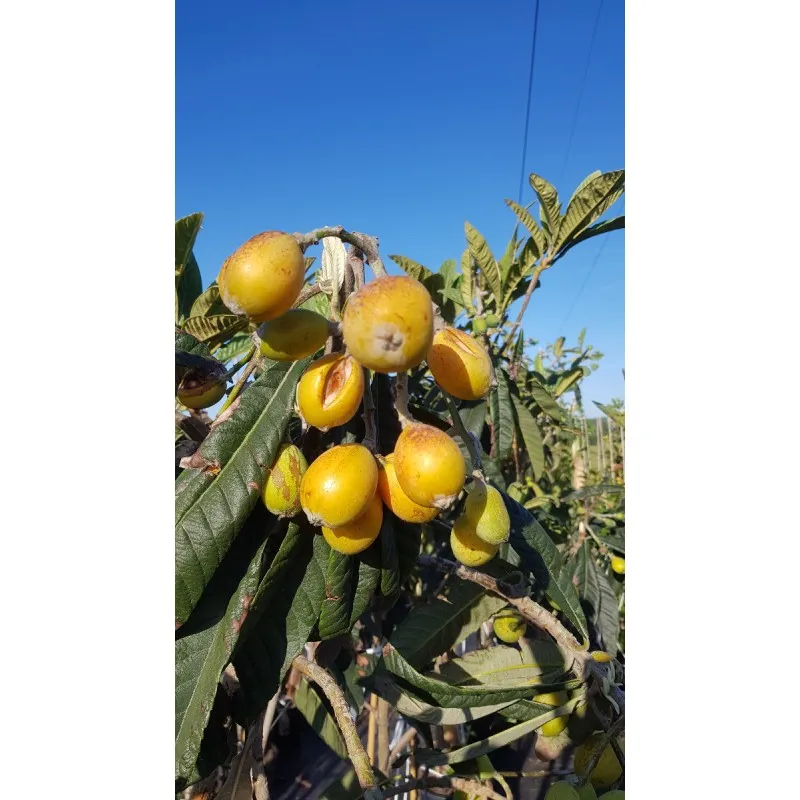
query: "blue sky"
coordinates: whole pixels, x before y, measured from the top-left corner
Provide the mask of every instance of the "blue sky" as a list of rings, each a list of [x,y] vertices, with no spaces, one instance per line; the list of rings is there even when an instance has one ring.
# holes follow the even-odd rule
[[[517,199],[534,9],[534,0],[454,1],[388,3],[369,0],[218,3],[207,0],[176,0],[176,217],[202,210],[206,218],[195,249],[205,286],[213,280],[225,258],[247,238],[267,228],[295,231],[336,224],[380,236],[382,254],[403,254],[434,269],[449,257],[458,260],[464,247],[463,221],[468,220],[482,232],[499,258],[509,238],[515,219],[503,200]],[[589,171],[624,168],[624,0],[574,0],[540,0],[536,55],[523,204],[534,200],[526,175],[533,170],[554,183],[564,202]],[[525,316],[525,331],[545,344],[564,334],[570,344],[584,326],[588,342],[605,354],[598,371],[585,382],[584,399],[604,402],[624,393],[624,231],[577,246],[545,274]],[[624,196],[610,213],[624,213]],[[597,31],[586,70],[595,19]]]

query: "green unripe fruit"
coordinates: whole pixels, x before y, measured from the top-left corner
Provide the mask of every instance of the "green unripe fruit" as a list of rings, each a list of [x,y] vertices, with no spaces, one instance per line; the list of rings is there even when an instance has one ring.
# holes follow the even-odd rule
[[[501,321],[497,314],[489,314],[486,318],[486,323],[489,328],[497,328],[500,324]]]
[[[465,515],[474,529],[477,536],[488,543],[498,545],[508,540],[510,529],[510,519],[500,491],[476,478],[469,490],[465,505]]]
[[[275,319],[264,323],[258,327],[258,335],[261,340],[261,353],[268,358],[278,361],[295,361],[313,354],[323,346],[329,335],[329,323],[323,316],[307,309],[292,309]]]
[[[597,764],[588,778],[596,789],[608,788],[622,777],[622,767],[610,743],[604,749]],[[595,751],[600,745],[604,736],[598,733],[593,735],[575,749],[574,764],[575,773],[582,778]],[[624,744],[620,740],[620,745],[624,752]]]
[[[547,722],[539,728],[539,733],[543,736],[551,737],[556,736],[566,729],[569,717],[568,715],[563,715]],[[533,698],[534,702],[556,707],[560,706],[568,702],[568,694],[565,692],[540,694]]]
[[[507,612],[497,615],[493,622],[493,630],[498,639],[503,642],[510,644],[516,643],[521,638],[525,631],[527,626],[525,620],[518,614],[511,612]]]
[[[302,509],[300,499],[300,485],[303,477],[308,467],[307,461],[300,449],[294,445],[283,445],[280,450],[278,457],[270,470],[262,495],[263,502],[269,511],[279,517],[284,518],[296,516]]]
[[[577,793],[580,800],[597,800],[597,795],[595,790],[591,783],[588,783],[581,787],[576,787]]]
[[[604,794],[602,797],[602,800],[624,800],[625,794],[623,790],[617,789]]]
[[[555,783],[549,788],[545,796],[545,800],[580,800],[580,796],[576,790],[569,782],[563,780]]]
[[[477,318],[472,321],[472,328],[475,333],[481,334],[485,333],[488,327],[486,320],[482,318]]]

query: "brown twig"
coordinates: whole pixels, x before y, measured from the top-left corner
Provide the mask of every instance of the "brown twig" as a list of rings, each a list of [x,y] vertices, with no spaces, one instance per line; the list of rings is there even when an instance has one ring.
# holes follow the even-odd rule
[[[439,776],[427,775],[421,778],[415,778],[387,788],[383,790],[383,798],[388,798],[417,789],[442,788],[449,788],[489,800],[505,800],[504,796],[496,792],[491,788],[477,781],[451,776]]]
[[[400,422],[401,428],[405,429],[407,426],[416,423],[410,412],[408,406],[408,377],[406,372],[399,372],[395,377],[395,406]]]
[[[389,705],[387,701],[379,697],[378,702],[377,724],[378,726],[378,768],[383,774],[387,774],[389,769],[389,759],[390,755],[389,746]]]
[[[412,743],[418,732],[413,728],[409,728],[400,738],[391,752],[389,756],[389,764],[392,765],[397,758],[401,755],[403,750]]]
[[[569,667],[580,680],[585,680],[592,675],[601,684],[605,675],[604,665],[594,661],[589,652],[583,648],[575,638],[551,613],[527,596],[516,597],[501,587],[497,580],[486,574],[449,560],[436,556],[420,555],[419,560],[420,565],[432,567],[455,574],[459,577],[477,584],[513,605],[528,622],[551,636],[564,654]],[[610,690],[612,698],[620,708],[620,715],[624,714],[624,692],[620,687],[612,686]]]
[[[371,765],[375,766],[376,743],[377,739],[376,735],[377,727],[377,711],[378,695],[372,693],[370,697],[369,705],[367,707],[369,712],[367,742],[367,754]]]
[[[304,252],[309,246],[316,244],[322,239],[328,237],[335,237],[361,251],[377,277],[385,277],[387,273],[379,253],[379,243],[377,238],[360,233],[347,231],[341,226],[329,226],[316,229],[305,234],[295,233],[294,235]]]
[[[357,730],[351,717],[348,702],[339,686],[326,670],[309,660],[302,654],[294,659],[293,664],[308,680],[318,685],[329,701],[344,740],[351,763],[362,790],[365,800],[378,800],[383,796],[377,787],[368,756],[362,744]]]
[[[221,415],[238,397],[247,381],[261,362],[260,354],[255,354],[242,373],[236,384],[231,391],[226,400],[220,409],[217,416]]]

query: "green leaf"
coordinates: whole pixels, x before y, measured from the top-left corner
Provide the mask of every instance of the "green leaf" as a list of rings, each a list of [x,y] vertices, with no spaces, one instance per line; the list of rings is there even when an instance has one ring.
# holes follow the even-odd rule
[[[224,363],[234,362],[245,355],[249,351],[253,344],[250,334],[246,332],[242,332],[234,335],[229,341],[214,351],[214,357]]]
[[[224,341],[248,325],[247,317],[231,314],[218,314],[209,316],[188,317],[182,324],[184,330],[210,346]]]
[[[334,717],[328,710],[317,690],[303,676],[294,693],[294,705],[321,739],[342,759],[349,760],[349,756],[346,745]]]
[[[530,376],[527,384],[527,388],[540,410],[556,422],[563,422],[564,413],[562,408],[549,392],[545,386],[534,377]]]
[[[381,576],[381,541],[376,541],[366,550],[357,556],[356,584],[353,596],[352,607],[348,631],[369,607],[371,598],[379,585]]]
[[[587,497],[601,496],[605,494],[619,494],[624,493],[624,486],[609,484],[602,484],[600,485],[590,486],[570,493],[564,497],[565,501],[581,500]]]
[[[613,409],[596,401],[592,401],[604,414],[615,422],[618,426],[625,427],[625,412]]]
[[[270,365],[255,382],[242,393],[240,405],[230,417],[213,430],[196,453],[198,463],[190,465],[217,475],[213,481],[200,487],[176,524],[175,563],[175,607],[178,626],[185,622],[260,495],[266,478],[266,471],[273,463],[293,408],[295,389],[300,375],[310,360],[306,359],[290,364],[277,362]]]
[[[448,725],[460,724],[482,718],[513,704],[516,701],[506,701],[501,703],[463,708],[445,708],[426,702],[407,687],[401,688],[392,678],[390,673],[380,670],[368,681],[372,689],[380,696],[394,706],[398,713],[427,724]]]
[[[532,173],[529,178],[530,184],[539,199],[542,218],[545,224],[545,233],[551,245],[558,235],[559,231],[561,205],[558,200],[557,190],[546,180],[540,176]]]
[[[623,194],[625,186],[625,173],[623,169],[598,175],[583,185],[570,201],[566,211],[553,247],[558,249],[574,236],[582,232],[606,211]]]
[[[189,782],[194,771],[204,730],[210,714],[220,676],[229,660],[251,601],[258,585],[261,569],[261,560],[266,542],[264,534],[249,527],[248,534],[224,561],[225,570],[209,586],[189,623],[195,630],[180,638],[175,645],[176,759],[176,778]],[[236,575],[241,576],[236,586]]]
[[[571,388],[585,376],[582,368],[576,368],[560,377],[557,382],[554,389],[554,396],[559,397],[566,393]]]
[[[517,217],[529,232],[535,261],[541,257],[547,248],[544,232],[529,211],[512,200],[506,198],[505,202],[514,212]]]
[[[224,305],[221,299],[218,285],[215,281],[201,294],[197,298],[192,305],[190,311],[186,316],[193,317],[206,316],[212,313],[218,314],[231,313]]]
[[[346,633],[350,630],[350,620],[352,607],[353,591],[352,583],[354,570],[354,559],[350,556],[337,552],[324,543],[329,552],[325,582],[325,597],[322,604],[318,625],[320,639],[324,640],[337,637]]]
[[[175,271],[177,284],[179,285],[182,274],[189,261],[195,242],[203,221],[203,213],[194,213],[176,221],[175,226]]]
[[[586,176],[576,188],[571,197],[569,201],[568,206],[571,204],[575,197],[579,195],[582,190],[596,178],[602,174],[600,170],[595,170],[595,171]]]
[[[487,400],[479,400],[475,401],[461,401],[459,408],[459,415],[467,431],[468,431],[480,439],[485,425],[487,412]]]
[[[587,228],[574,236],[560,248],[553,260],[552,264],[560,259],[574,246],[595,236],[601,235],[625,228],[625,216],[623,215],[611,219],[599,222],[594,225]],[[582,342],[579,342],[579,346],[582,346]]]
[[[617,643],[619,632],[619,615],[617,598],[603,573],[596,565],[588,543],[584,542],[571,565],[572,573],[577,580],[578,593],[589,607],[589,616],[599,635],[599,645],[613,656],[617,653]]]
[[[519,739],[537,729],[552,719],[569,714],[577,704],[577,700],[573,700],[563,706],[556,708],[549,707],[549,711],[538,716],[481,740],[447,753],[433,750],[418,749],[415,754],[417,763],[429,766],[440,766],[446,764],[460,763],[481,756],[505,746]]]
[[[290,526],[286,539],[294,532],[295,540],[287,554],[286,575],[259,598],[255,598],[248,620],[247,629],[233,655],[233,662],[242,690],[242,696],[246,704],[248,719],[254,719],[261,712],[279,687],[293,660],[303,649],[316,625],[325,593],[326,555],[318,544],[322,538],[304,521],[300,526]]]
[[[426,604],[415,606],[404,620],[398,626],[390,638],[390,644],[413,666],[421,668],[465,639],[501,608],[505,606],[505,600],[488,595],[477,585],[460,581],[450,586],[446,596],[433,598]]]
[[[513,396],[513,403],[518,427],[536,480],[540,480],[545,468],[545,458],[543,438],[538,425],[532,414],[517,396]]]
[[[470,252],[481,270],[494,297],[497,307],[501,304],[503,299],[502,280],[500,269],[484,237],[469,222],[465,222],[465,232]]]
[[[435,274],[431,270],[407,257],[400,255],[389,255],[389,258],[404,270],[407,275],[423,283],[433,278]]]
[[[507,495],[502,495],[511,520],[510,544],[520,557],[523,563],[532,573],[536,584],[544,588],[547,597],[554,601],[588,643],[588,630],[585,617],[575,588],[572,583],[569,570],[565,569],[558,549],[534,516],[522,506]]]
[[[498,263],[501,275],[503,285],[506,285],[509,273],[514,262],[519,243],[516,237],[516,227],[514,234],[509,242],[503,255]]]
[[[495,443],[495,450],[493,454],[500,462],[511,456],[512,451],[515,422],[514,412],[511,397],[511,389],[508,374],[501,368],[496,370],[497,387],[491,392],[489,399],[492,409]]]
[[[461,263],[461,267],[462,277],[459,286],[462,301],[462,305],[471,312],[474,311],[473,296],[473,259],[468,247],[462,252]]]
[[[195,301],[202,292],[202,280],[199,268],[193,253],[190,253],[186,264],[181,273],[177,286],[179,310],[180,317],[186,317],[190,315],[192,307]]]
[[[457,686],[429,674],[423,675],[412,667],[397,651],[388,646],[384,648],[383,665],[393,674],[409,685],[422,691],[433,699],[440,706],[458,708],[486,705],[521,699],[531,695],[534,685],[535,691],[545,693],[572,689],[581,685],[581,681],[574,679],[545,682],[537,675],[535,682],[530,680],[521,680],[515,684],[501,684],[483,683],[473,686]]]
[[[206,357],[210,357],[209,348],[205,343],[201,342],[194,336],[182,330],[176,329],[175,336],[175,351],[190,354],[194,354]]]
[[[395,516],[384,506],[383,519],[379,536],[381,547],[381,570],[380,589],[381,595],[387,599],[387,604],[393,604],[399,595],[400,591],[400,583],[399,560],[398,552],[394,529]]]

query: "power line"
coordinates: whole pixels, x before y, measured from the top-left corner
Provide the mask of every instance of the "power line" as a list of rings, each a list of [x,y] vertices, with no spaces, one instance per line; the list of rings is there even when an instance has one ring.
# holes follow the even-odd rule
[[[559,184],[563,183],[564,176],[570,153],[583,95],[588,75],[591,58],[592,53],[598,28],[598,24],[603,6],[605,0],[600,0],[594,22],[582,80],[576,105],[568,140],[566,152],[561,173],[561,178]]]
[[[606,233],[601,244],[578,292],[568,312],[559,326],[559,329],[563,329],[563,327],[568,320],[578,302],[604,249],[610,237]]]
[[[539,0],[536,0],[533,29],[531,55],[529,71],[529,76],[526,113],[522,153],[518,196],[518,204],[522,205],[522,198],[528,137],[530,116],[535,57],[537,33],[538,27]]]

